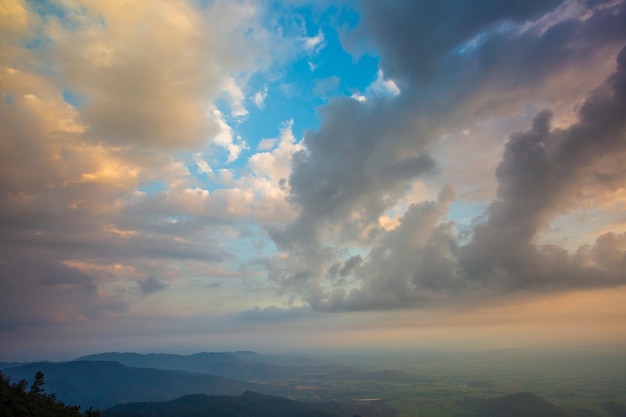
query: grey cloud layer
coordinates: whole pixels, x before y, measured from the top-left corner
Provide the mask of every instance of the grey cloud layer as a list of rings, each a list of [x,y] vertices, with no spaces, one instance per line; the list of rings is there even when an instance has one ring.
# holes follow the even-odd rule
[[[586,101],[579,112],[579,121],[565,130],[550,129],[550,112],[537,114],[530,131],[512,137],[506,147],[502,161],[496,170],[499,186],[496,200],[489,209],[487,221],[475,228],[473,240],[464,251],[462,264],[472,277],[479,279],[497,279],[499,284],[509,289],[541,287],[564,287],[622,285],[626,277],[626,263],[609,264],[602,262],[604,251],[620,252],[619,242],[626,236],[601,235],[593,248],[582,248],[572,257],[560,247],[549,247],[542,250],[533,245],[533,240],[554,214],[575,206],[586,187],[599,194],[621,188],[626,180],[623,167],[626,162],[626,49],[620,52],[617,61],[617,72]],[[611,242],[617,246],[606,245]]]
[[[502,1],[486,0],[467,2],[454,0],[434,1],[412,1],[394,0],[387,2],[381,2],[374,0],[364,0],[359,3],[362,14],[362,23],[352,36],[365,36],[371,39],[382,58],[382,66],[386,74],[394,79],[405,80],[409,83],[418,84],[432,80],[437,72],[442,71],[441,64],[451,50],[470,40],[484,31],[504,22],[525,22],[551,10],[563,0]]]
[[[304,140],[305,149],[294,155],[292,166],[293,172],[289,180],[291,201],[301,208],[298,219],[284,230],[274,229],[273,234],[274,240],[280,245],[304,244],[317,241],[324,237],[316,235],[320,229],[329,224],[344,223],[340,233],[344,239],[356,239],[358,233],[380,215],[385,208],[405,191],[405,182],[433,171],[436,164],[429,155],[421,152],[419,138],[410,146],[405,146],[411,139],[411,129],[406,118],[398,116],[395,110],[403,110],[384,101],[379,105],[365,106],[354,100],[345,98],[335,100],[322,111],[326,121],[319,131],[308,133]],[[356,206],[360,207],[360,217],[350,221],[349,216]]]
[[[512,136],[506,146],[503,159],[497,170],[499,186],[496,201],[489,207],[486,221],[475,226],[470,243],[460,244],[450,224],[445,222],[446,208],[441,206],[446,199],[441,197],[438,203],[425,203],[408,209],[397,229],[388,232],[354,273],[359,287],[345,294],[335,294],[313,304],[320,308],[339,309],[360,309],[401,307],[438,302],[462,302],[464,297],[475,298],[526,291],[545,292],[626,285],[626,235],[610,233],[600,235],[593,246],[581,247],[572,253],[555,245],[535,245],[535,237],[547,224],[551,217],[576,205],[576,195],[582,184],[608,191],[623,187],[625,180],[623,166],[626,159],[626,47],[618,58],[618,72],[582,106],[579,122],[564,130],[550,129],[550,113],[544,112],[536,116],[531,130]],[[607,157],[616,158],[623,163],[614,166],[615,170],[599,175],[598,170]],[[585,184],[585,178],[592,178],[592,184]]]
[[[323,125],[305,138],[306,149],[294,157],[290,180],[291,202],[300,212],[295,221],[282,229],[273,229],[272,238],[290,255],[273,261],[267,273],[290,293],[320,310],[349,310],[382,309],[467,301],[529,290],[539,292],[626,285],[626,255],[623,245],[626,236],[608,233],[599,237],[594,245],[571,251],[557,245],[537,245],[538,235],[559,215],[595,200],[623,187],[626,144],[625,129],[624,85],[626,52],[622,50],[617,59],[617,72],[589,95],[575,117],[579,119],[566,129],[551,129],[549,112],[538,113],[530,130],[510,137],[496,173],[498,191],[483,220],[471,228],[469,236],[462,236],[445,215],[455,195],[451,188],[442,189],[438,200],[411,206],[403,215],[396,229],[385,231],[377,219],[398,202],[414,179],[436,174],[436,161],[428,154],[429,146],[446,132],[453,132],[477,121],[521,112],[528,100],[575,104],[559,88],[563,74],[583,74],[591,61],[600,65],[626,44],[626,2],[506,2],[485,1],[471,4],[471,10],[464,10],[463,2],[363,2],[363,21],[355,33],[369,38],[380,54],[385,74],[401,81],[401,96],[360,102],[341,99],[333,101],[322,111]],[[573,12],[557,21],[549,12],[568,6]],[[366,256],[350,254],[351,245]]]

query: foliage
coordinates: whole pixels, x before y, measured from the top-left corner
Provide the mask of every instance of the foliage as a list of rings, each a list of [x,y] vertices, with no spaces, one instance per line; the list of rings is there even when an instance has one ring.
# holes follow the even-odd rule
[[[35,375],[34,381],[29,390],[30,391],[26,391],[27,381],[23,380],[16,383],[11,383],[9,378],[0,373],[0,415],[4,417],[81,417],[78,406],[67,405],[57,399],[55,394],[49,394],[45,393],[43,388],[45,384],[43,372],[39,371]],[[100,417],[100,412],[90,408],[85,412],[84,417]]]
[[[38,395],[39,395],[43,394],[44,390],[43,386],[45,385],[44,375],[42,371],[37,371],[35,375],[34,381],[30,388],[29,394]]]

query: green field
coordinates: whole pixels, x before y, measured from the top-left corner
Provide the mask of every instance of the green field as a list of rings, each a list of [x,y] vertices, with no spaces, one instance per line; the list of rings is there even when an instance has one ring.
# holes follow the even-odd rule
[[[626,406],[626,356],[620,352],[607,352],[600,355],[582,352],[564,354],[560,352],[506,352],[499,351],[423,357],[417,354],[379,361],[364,360],[352,363],[362,372],[330,375],[316,375],[285,381],[285,395],[293,399],[323,401],[349,399],[394,407],[397,417],[450,417],[467,415],[475,411],[478,401],[524,391],[529,391],[581,417],[616,417],[604,409],[600,404],[610,401]],[[401,371],[380,373],[382,369],[392,369]]]

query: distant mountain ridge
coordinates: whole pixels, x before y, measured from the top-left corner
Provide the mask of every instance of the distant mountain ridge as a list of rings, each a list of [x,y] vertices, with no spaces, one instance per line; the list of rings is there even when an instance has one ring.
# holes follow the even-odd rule
[[[56,394],[59,399],[70,404],[80,405],[84,409],[91,406],[101,409],[120,403],[142,401],[163,401],[170,400],[192,393],[198,393],[212,395],[237,395],[250,390],[265,393],[275,393],[271,386],[230,379],[218,376],[190,372],[131,367],[112,361],[73,361],[57,363],[45,362],[33,363],[18,367],[4,369],[3,373],[15,381],[26,379],[31,383],[35,372],[42,371],[45,375],[45,392]]]
[[[17,367],[25,365],[29,363],[30,362],[0,362],[0,370],[5,369]]]
[[[111,352],[89,355],[78,358],[77,361],[115,361],[127,366],[161,369],[166,370],[179,370],[211,374],[229,378],[246,380],[250,381],[259,380],[264,381],[314,373],[323,373],[336,372],[348,369],[350,367],[333,365],[320,365],[307,358],[300,358],[275,355],[264,355],[249,351],[240,351],[236,352],[204,352],[188,355],[157,353],[144,354]]]
[[[315,417],[350,417],[327,409],[322,406],[283,398],[265,395],[253,392],[246,392],[239,396],[223,396],[189,395],[170,401],[158,403],[153,402],[145,403],[131,403],[118,405],[103,411],[102,417],[176,417],[180,416],[191,417]]]

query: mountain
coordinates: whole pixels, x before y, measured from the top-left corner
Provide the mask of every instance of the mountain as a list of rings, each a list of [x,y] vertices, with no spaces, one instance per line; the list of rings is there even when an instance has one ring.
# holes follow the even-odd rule
[[[79,405],[84,409],[90,406],[101,409],[120,403],[138,401],[162,401],[169,400],[191,393],[199,393],[213,395],[238,395],[248,390],[272,393],[272,388],[264,385],[234,380],[212,375],[177,371],[129,367],[116,362],[92,361],[74,361],[58,363],[40,362],[3,370],[4,374],[10,377],[14,381],[25,379],[31,383],[34,375],[38,370],[45,374],[45,392],[56,394],[59,399],[67,403]]]
[[[17,367],[22,366],[28,364],[28,362],[0,362],[0,370]]]
[[[102,417],[173,417],[177,416],[196,417],[312,417],[349,417],[326,409],[318,405],[250,392],[246,392],[239,396],[222,396],[188,395],[172,401],[157,403],[153,402],[147,403],[137,403],[121,404],[108,409],[102,413]]]
[[[479,406],[476,415],[478,417],[574,417],[574,415],[556,405],[541,398],[529,392],[522,392],[483,401]]]
[[[294,367],[311,366],[320,366],[325,364],[307,357],[299,356],[282,355],[274,354],[262,354],[252,351],[238,351],[234,352],[226,352],[243,361],[251,363],[259,363],[263,362],[277,365]]]
[[[128,366],[152,368],[168,370],[179,370],[211,374],[229,378],[253,381],[258,380],[264,381],[283,378],[288,378],[313,373],[324,373],[347,369],[343,366],[325,365],[312,365],[310,360],[303,358],[284,357],[277,355],[263,355],[247,351],[241,351],[232,353],[224,352],[200,353],[189,355],[183,355],[156,353],[145,354],[112,352],[90,355],[75,359],[79,361],[114,361]],[[293,366],[301,361],[303,365]],[[289,365],[280,365],[276,363],[284,363]]]

